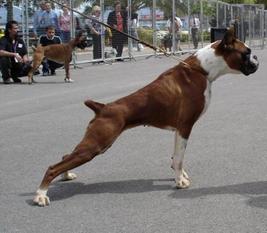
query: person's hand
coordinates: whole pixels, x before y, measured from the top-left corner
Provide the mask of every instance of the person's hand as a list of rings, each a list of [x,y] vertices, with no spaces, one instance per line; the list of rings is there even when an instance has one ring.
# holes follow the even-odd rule
[[[23,58],[17,53],[15,53],[14,57],[15,61],[19,62],[23,62]]]
[[[29,63],[30,63],[30,61],[27,55],[26,55],[21,59],[23,59],[23,63],[26,63],[24,64]]]

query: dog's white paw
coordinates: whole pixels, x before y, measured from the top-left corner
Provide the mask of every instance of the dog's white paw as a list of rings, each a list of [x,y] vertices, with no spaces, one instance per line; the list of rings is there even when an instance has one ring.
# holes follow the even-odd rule
[[[72,180],[77,178],[77,175],[75,173],[69,172],[64,172],[66,173],[62,174],[62,181],[67,181]]]
[[[50,201],[48,196],[44,194],[39,194],[37,193],[33,200],[34,204],[39,205],[37,206],[42,206],[42,207],[46,206],[50,204]]]
[[[189,187],[190,186],[190,182],[187,174],[183,171],[183,173],[180,177],[176,179],[176,187],[180,189],[184,189]]]

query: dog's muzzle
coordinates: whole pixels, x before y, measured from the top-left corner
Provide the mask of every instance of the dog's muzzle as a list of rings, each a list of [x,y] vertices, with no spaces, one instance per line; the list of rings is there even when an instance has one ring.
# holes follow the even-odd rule
[[[85,49],[87,47],[87,43],[86,40],[84,40],[80,42],[77,46],[77,47],[81,49]]]
[[[243,61],[244,61],[241,67],[241,72],[245,75],[249,75],[257,71],[259,64],[258,60],[256,55],[252,55],[249,53],[250,54],[243,55]]]

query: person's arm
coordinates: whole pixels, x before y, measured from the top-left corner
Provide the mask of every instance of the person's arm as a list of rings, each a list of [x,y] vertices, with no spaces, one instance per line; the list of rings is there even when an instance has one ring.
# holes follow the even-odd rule
[[[1,50],[0,48],[0,57],[12,57],[18,61],[19,62],[23,62],[23,60],[21,56],[17,53],[11,52],[5,51],[7,50]]]

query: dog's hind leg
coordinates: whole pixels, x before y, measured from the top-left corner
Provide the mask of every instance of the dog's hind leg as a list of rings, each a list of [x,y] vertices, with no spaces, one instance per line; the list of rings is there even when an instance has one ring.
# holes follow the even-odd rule
[[[47,170],[34,198],[34,203],[40,206],[45,206],[49,204],[49,199],[47,195],[48,188],[53,179],[59,175],[67,172],[72,169],[81,165],[93,159],[97,155],[101,154],[110,147],[123,130],[124,124],[121,120],[115,117],[116,118],[96,118],[90,123],[83,139],[76,147],[71,154],[64,156],[62,161],[54,165],[50,166]]]
[[[38,50],[36,50],[33,56],[33,60],[32,67],[28,74],[28,83],[31,84],[32,84],[33,80],[33,75],[34,73],[38,68],[41,64],[44,57],[44,56],[43,52],[42,52]]]
[[[177,130],[175,133],[175,145],[173,158],[172,167],[175,171],[175,177],[176,187],[179,188],[185,188],[189,187],[190,183],[189,178],[187,174],[184,170],[183,167],[183,161],[187,143],[187,139],[183,138],[179,133]]]

